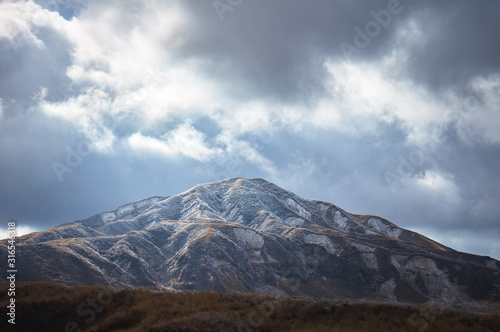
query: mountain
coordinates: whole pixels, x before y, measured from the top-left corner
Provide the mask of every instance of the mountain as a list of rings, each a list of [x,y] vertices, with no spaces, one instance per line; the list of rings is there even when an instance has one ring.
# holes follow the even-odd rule
[[[54,280],[68,285],[83,284],[96,284],[122,286],[148,286],[178,290],[205,290],[249,292],[264,294],[311,296],[318,298],[346,297],[351,298],[381,298],[396,301],[419,302],[431,301],[449,304],[471,303],[475,301],[500,301],[500,262],[491,258],[456,251],[414,232],[402,228],[380,217],[349,213],[330,203],[305,199],[262,179],[233,178],[223,181],[199,185],[181,194],[163,197],[157,196],[134,202],[89,218],[67,223],[47,231],[29,234],[17,239],[17,253],[18,281]],[[3,257],[7,256],[5,239],[0,246]],[[1,269],[0,278],[6,280],[6,270]]]

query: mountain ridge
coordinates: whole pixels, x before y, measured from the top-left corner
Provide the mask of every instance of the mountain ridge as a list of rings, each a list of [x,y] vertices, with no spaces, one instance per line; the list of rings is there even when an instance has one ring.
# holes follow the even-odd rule
[[[227,292],[234,291],[281,295],[301,295],[317,297],[376,297],[395,301],[457,303],[500,300],[500,262],[488,257],[462,253],[376,216],[352,214],[328,202],[304,199],[263,179],[230,178],[226,180],[198,185],[178,195],[149,197],[87,218],[63,224],[50,230],[18,237],[22,280],[52,280],[68,284],[92,284],[157,287],[178,290],[199,290],[210,289]]]

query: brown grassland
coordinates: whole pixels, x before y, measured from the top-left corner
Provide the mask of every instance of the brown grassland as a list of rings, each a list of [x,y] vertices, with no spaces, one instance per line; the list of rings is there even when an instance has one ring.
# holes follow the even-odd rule
[[[265,296],[252,294],[225,294],[214,292],[169,292],[164,290],[103,288],[99,286],[76,286],[70,287],[48,282],[20,282],[16,284],[16,326],[7,322],[8,317],[5,313],[9,298],[7,294],[8,283],[2,282],[0,286],[0,304],[3,309],[0,331],[62,331],[96,332],[101,331],[152,331],[156,332],[191,331],[338,331],[346,332],[353,331],[448,331],[475,331],[479,332],[500,331],[500,306],[496,304],[487,309],[444,308],[427,304],[400,304],[369,301],[347,301],[336,299],[329,301],[321,301],[310,298]]]

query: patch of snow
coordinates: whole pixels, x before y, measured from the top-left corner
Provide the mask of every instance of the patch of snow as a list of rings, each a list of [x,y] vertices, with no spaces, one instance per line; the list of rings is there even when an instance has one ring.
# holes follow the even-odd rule
[[[376,256],[372,253],[362,253],[361,256],[364,262],[369,269],[378,269],[378,265]]]
[[[369,229],[365,229],[365,234],[368,235],[375,235],[379,234],[379,233],[372,231],[374,230]]]
[[[308,234],[304,236],[304,240],[306,243],[319,245],[320,246],[324,248],[329,254],[336,255],[337,251],[333,245],[328,237],[324,235],[312,234]]]
[[[402,230],[398,228],[390,228],[387,233],[387,235],[388,235],[397,239],[398,239],[402,232]]]
[[[402,258],[401,257],[391,256],[390,261],[393,266],[398,270],[401,270],[402,268],[401,263],[398,261]]]
[[[88,259],[88,258],[76,253],[77,252],[72,252],[73,254],[82,260],[93,270],[102,275],[104,275],[104,274],[101,269]]]
[[[416,256],[409,260],[404,267],[404,271],[415,272],[424,272],[429,275],[435,277],[441,277],[446,279],[446,274],[441,270],[437,266],[434,260],[430,258],[425,258],[420,256]]]
[[[106,223],[115,220],[115,219],[128,214],[138,209],[142,209],[150,206],[160,201],[160,197],[150,197],[152,198],[145,199],[140,201],[127,204],[117,208],[113,211],[105,212],[101,214],[101,219]]]
[[[446,274],[440,269],[437,266],[434,260],[433,260],[429,258],[428,257],[427,262],[428,266],[431,268],[435,275],[439,276],[440,277],[446,278]]]
[[[330,206],[324,203],[320,203],[319,202],[318,207],[321,212],[326,212],[328,210]]]
[[[103,222],[107,223],[112,221],[116,218],[116,214],[113,212],[106,212],[101,214],[101,218]]]
[[[230,211],[227,217],[226,216],[226,220],[231,221],[233,221],[238,222],[237,220],[242,218],[242,216],[240,214],[237,218],[237,216],[239,212],[239,208],[238,206],[234,206]],[[236,221],[235,220],[236,218]]]
[[[305,219],[309,219],[311,218],[311,214],[307,209],[297,202],[291,198],[287,196],[286,201],[286,202],[288,206],[290,209],[301,217]]]
[[[388,229],[388,227],[383,223],[381,219],[375,217],[371,217],[368,221],[368,225],[374,229],[378,231],[386,234]]]
[[[211,258],[207,260],[207,266],[211,268],[212,272],[208,272],[210,273],[215,272],[216,276],[218,276],[227,275],[232,268],[231,264],[229,262],[216,259],[212,258]]]
[[[410,283],[415,283],[416,276],[420,275],[428,292],[428,296],[432,298],[436,298],[445,303],[451,304],[467,300],[467,296],[463,291],[466,287],[460,285],[456,278],[454,284],[449,280],[447,274],[442,270],[438,268],[435,261],[429,258],[418,256],[410,258],[399,255],[399,258],[391,258],[391,262],[398,270],[403,279],[410,281]]]
[[[130,204],[128,204],[118,208],[118,209],[115,210],[117,214],[118,217],[128,214],[134,211],[135,209],[134,203]]]
[[[396,296],[394,295],[394,291],[396,287],[396,283],[394,279],[394,278],[389,279],[389,280],[382,284],[380,289],[379,294],[380,295],[384,297],[388,298],[392,300],[397,300]]]
[[[161,200],[161,198],[159,197],[152,197],[138,202],[136,202],[136,206],[139,208],[147,207],[153,205]]]
[[[241,215],[239,215],[237,219],[236,218],[235,222],[241,224],[243,223],[243,216]]]
[[[287,218],[283,221],[287,226],[296,227],[302,226],[304,222],[304,219],[294,217],[290,217],[288,218]]]
[[[126,261],[126,262],[119,265],[124,271],[129,271],[130,269],[131,261]]]
[[[337,227],[342,230],[346,230],[348,227],[348,218],[343,216],[341,212],[338,210],[336,210],[334,214],[334,220],[333,220]]]
[[[264,238],[254,230],[241,228],[237,228],[233,230],[233,231],[236,236],[237,239],[243,246],[252,248],[256,249],[260,249],[263,247],[264,243]]]
[[[361,252],[364,253],[371,253],[375,251],[375,247],[371,247],[367,245],[362,244],[357,242],[351,241],[349,241],[350,244]]]
[[[393,227],[388,226],[384,224],[382,220],[376,217],[370,217],[368,221],[368,225],[372,228],[383,233],[395,238],[399,238],[401,234],[401,229]]]

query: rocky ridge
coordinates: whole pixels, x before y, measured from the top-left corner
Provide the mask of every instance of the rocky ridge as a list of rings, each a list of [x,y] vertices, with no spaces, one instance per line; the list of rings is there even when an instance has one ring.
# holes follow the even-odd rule
[[[89,218],[67,223],[47,231],[29,234],[17,239],[18,278],[22,281],[54,280],[68,285],[81,284],[96,284],[122,286],[148,286],[178,290],[199,290],[210,289],[226,292],[238,291],[265,294],[310,296],[320,298],[344,297],[355,298],[363,297],[413,302],[431,301],[449,304],[471,303],[475,301],[500,301],[500,262],[488,257],[458,252],[416,233],[402,228],[380,217],[349,213],[330,203],[304,199],[262,179],[234,178],[218,182],[199,185],[181,194],[166,197],[156,196],[122,206],[114,210],[98,214]],[[6,256],[6,242],[1,240],[0,251]],[[0,279],[6,280],[6,271],[0,271]]]

